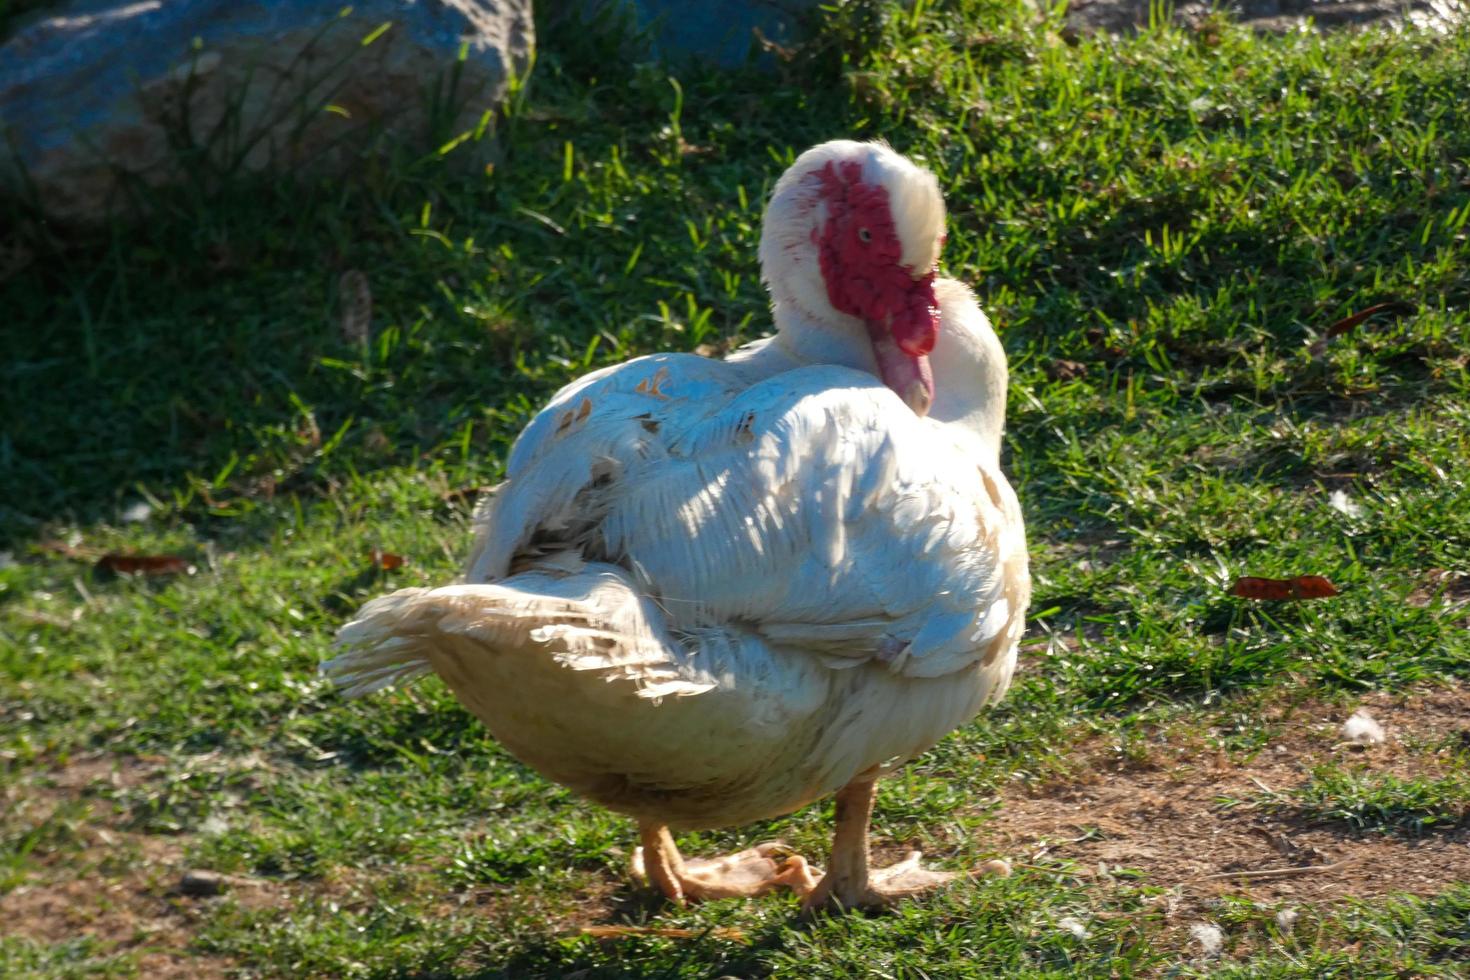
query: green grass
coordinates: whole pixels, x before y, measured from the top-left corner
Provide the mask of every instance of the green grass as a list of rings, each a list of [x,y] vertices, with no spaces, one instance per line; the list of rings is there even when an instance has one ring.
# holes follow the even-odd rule
[[[1061,862],[974,885],[886,918],[843,917],[801,926],[784,899],[670,910],[625,885],[632,826],[551,786],[504,754],[436,682],[354,704],[340,701],[314,674],[334,630],[367,597],[395,587],[448,581],[467,547],[467,489],[497,481],[510,441],[551,391],[585,371],[641,353],[753,339],[768,321],[755,253],[763,197],[795,152],[831,136],[883,137],[936,169],[951,207],[946,270],[972,283],[997,323],[1013,364],[1006,460],[1027,514],[1037,588],[1023,672],[1010,698],[883,786],[874,826],[879,845],[922,844],[938,863],[959,868],[997,853],[986,837],[1010,791],[1085,776],[1082,748],[1101,739],[1141,759],[1165,725],[1246,759],[1272,737],[1260,707],[1308,694],[1326,701],[1470,679],[1462,574],[1470,573],[1470,89],[1470,33],[1253,37],[1226,24],[1070,45],[1006,5],[960,1],[838,13],[797,61],[768,73],[625,66],[615,37],[588,30],[546,36],[533,79],[503,120],[504,155],[491,173],[467,173],[450,158],[367,166],[355,183],[236,179],[219,188],[156,194],[142,222],[63,243],[30,226],[37,262],[1,287],[8,326],[0,339],[0,784],[0,903],[21,903],[38,888],[137,874],[126,847],[172,847],[181,863],[264,880],[211,902],[147,893],[185,940],[0,930],[0,974],[149,976],[150,952],[166,947],[217,968],[267,976],[1296,976],[1457,975],[1470,952],[1463,885],[1427,898],[1315,905],[1285,936],[1270,901],[1241,894],[1193,911],[1226,930],[1224,955],[1201,960],[1147,871],[1097,880]],[[1321,771],[1290,798],[1323,818],[1445,834],[1470,800],[1462,776],[1419,798],[1410,780]],[[768,824],[684,838],[693,853],[779,834],[807,853],[825,853],[830,803]],[[1234,575],[1327,574],[1343,593],[1324,602],[1263,606],[1227,596]],[[90,560],[111,549],[186,555],[196,572],[153,580],[101,574]],[[335,284],[346,269],[363,270],[375,296],[371,342],[343,339]],[[1412,311],[1367,322],[1314,357],[1308,346],[1340,317],[1387,299]],[[691,929],[694,937],[580,937],[579,925],[624,922]],[[409,557],[400,571],[374,570],[373,547]],[[1361,508],[1353,517],[1328,505],[1335,489]],[[1056,926],[1069,916],[1089,924],[1085,940]]]
[[[1463,767],[1437,778],[1405,778],[1358,769],[1352,770],[1335,765],[1316,767],[1306,783],[1287,794],[1269,794],[1263,802],[1269,807],[1287,811],[1307,820],[1341,821],[1356,830],[1391,830],[1417,836],[1427,832],[1470,822],[1470,771]]]

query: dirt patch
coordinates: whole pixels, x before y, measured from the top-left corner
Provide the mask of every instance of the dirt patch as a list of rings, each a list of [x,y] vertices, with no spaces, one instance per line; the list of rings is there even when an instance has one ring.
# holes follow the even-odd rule
[[[104,796],[110,791],[133,789],[161,777],[166,768],[163,758],[87,756],[5,788],[0,798],[0,831],[35,835],[38,841],[24,879],[0,896],[0,933],[48,946],[89,936],[96,944],[96,956],[126,958],[142,976],[153,978],[210,978],[234,975],[234,963],[227,958],[193,955],[187,950],[212,901],[184,896],[179,891],[189,836],[130,832]],[[247,903],[257,900],[260,889],[238,888],[236,900]]]
[[[1470,688],[1442,688],[1401,695],[1369,694],[1348,707],[1332,707],[1312,699],[1266,709],[1260,717],[1275,733],[1266,746],[1242,763],[1223,750],[1211,750],[1197,728],[1160,732],[1144,746],[1084,745],[1074,771],[1087,776],[1007,795],[991,831],[996,848],[1019,863],[1049,868],[1063,859],[1090,878],[1143,872],[1146,882],[1172,889],[1173,911],[1206,910],[1223,895],[1244,895],[1257,901],[1310,904],[1404,893],[1430,895],[1470,879],[1470,825],[1414,838],[1385,833],[1357,833],[1338,823],[1306,820],[1287,809],[1275,811],[1260,801],[1306,783],[1314,766],[1332,762],[1405,778],[1434,776],[1470,734]],[[1364,750],[1342,744],[1339,726],[1356,707],[1366,707],[1387,731],[1386,743]]]
[[[202,953],[195,945],[197,935],[221,912],[283,910],[325,899],[357,912],[382,904],[380,888],[391,882],[394,897],[429,894],[438,899],[437,911],[449,916],[468,903],[481,915],[504,914],[508,921],[543,920],[575,932],[585,913],[518,884],[455,890],[443,888],[435,868],[398,864],[390,871],[337,866],[321,879],[282,880],[225,874],[194,875],[186,856],[195,833],[140,832],[135,813],[117,801],[131,792],[147,792],[179,774],[250,773],[271,767],[263,758],[207,755],[178,759],[100,755],[82,756],[49,770],[36,770],[0,791],[0,834],[36,838],[19,883],[0,895],[0,936],[15,936],[46,947],[89,936],[95,958],[116,958],[147,978],[212,978],[238,975],[241,965],[230,957]],[[588,901],[599,911],[613,904],[617,885],[589,875]]]
[[[47,772],[32,783],[24,787],[28,793],[43,796],[73,797],[84,792],[93,790],[104,784],[117,788],[125,788],[144,784],[164,770],[164,761],[161,757],[125,756],[104,755],[81,756],[62,767]]]
[[[152,978],[212,978],[233,975],[233,963],[223,958],[194,956],[185,952],[204,913],[199,903],[179,896],[174,889],[182,866],[182,844],[176,840],[150,835],[94,830],[100,844],[66,856],[65,868],[45,866],[19,886],[0,897],[0,934],[16,936],[47,946],[90,936],[96,943],[99,955],[126,958],[136,965],[139,975]]]

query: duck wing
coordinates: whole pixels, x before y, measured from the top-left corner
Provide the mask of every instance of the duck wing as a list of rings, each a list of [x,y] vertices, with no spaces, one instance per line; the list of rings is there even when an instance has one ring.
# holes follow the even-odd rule
[[[564,390],[524,433],[512,452],[507,481],[483,506],[467,581],[488,582],[561,555],[620,566],[663,613],[668,628],[678,634],[738,625],[783,648],[804,651],[839,669],[877,659],[905,676],[938,676],[975,666],[996,669],[990,697],[999,697],[1008,681],[1029,595],[1023,521],[1011,488],[963,429],[916,417],[885,385],[866,373],[833,366],[802,367],[753,382],[734,365],[686,355],[653,355],[590,376]]]

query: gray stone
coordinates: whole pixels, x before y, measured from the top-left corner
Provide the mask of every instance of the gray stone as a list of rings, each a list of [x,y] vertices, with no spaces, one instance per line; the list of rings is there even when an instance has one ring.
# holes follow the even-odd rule
[[[177,887],[181,894],[199,897],[207,897],[221,894],[229,887],[228,877],[209,870],[194,869],[184,872]]]
[[[1433,30],[1448,30],[1470,11],[1470,0],[1220,0],[1185,0],[1168,6],[1177,23],[1199,24],[1215,9],[1260,32],[1281,33],[1311,26],[1320,30],[1384,23],[1407,23]],[[1067,30],[1074,35],[1102,32],[1119,33],[1148,26],[1152,9],[1159,5],[1148,0],[1071,0],[1066,13]]]
[[[184,178],[203,180],[243,170],[345,172],[383,139],[427,151],[460,134],[474,133],[481,141],[468,152],[489,152],[481,122],[503,98],[513,77],[527,70],[534,41],[530,0],[360,0],[348,8],[339,0],[141,0],[72,0],[20,28],[0,48],[0,181],[32,197],[50,217],[74,221],[99,217],[127,200],[120,190],[135,180],[147,186]]]
[[[222,894],[232,889],[243,888],[263,888],[269,886],[266,880],[241,876],[229,875],[205,869],[190,869],[183,873],[176,888],[178,894],[195,897],[210,897]]]

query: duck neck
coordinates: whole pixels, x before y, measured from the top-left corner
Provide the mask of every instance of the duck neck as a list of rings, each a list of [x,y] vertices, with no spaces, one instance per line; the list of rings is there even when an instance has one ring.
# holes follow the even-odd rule
[[[799,365],[826,364],[847,367],[877,375],[878,367],[870,342],[861,323],[857,319],[833,312],[832,316],[851,323],[816,318],[793,303],[778,300],[772,305],[777,334],[771,346]]]
[[[935,399],[927,417],[971,434],[978,442],[981,455],[993,465],[998,461],[1003,432],[1007,384],[1005,351],[969,289],[954,280],[936,280],[936,294],[941,310],[941,328],[930,361],[934,373]],[[741,365],[753,382],[804,366],[823,364],[842,366],[879,376],[878,367],[869,339],[858,320],[848,325],[834,319],[813,317],[798,304],[778,298],[773,303],[773,317],[778,331],[774,337],[754,342],[729,356],[728,361]]]
[[[967,287],[953,280],[939,280],[936,284],[942,323],[935,349],[931,356],[936,394],[929,414],[932,419],[967,431],[980,441],[985,458],[994,464],[998,462],[1004,428],[1008,375],[1005,351],[989,322]]]

